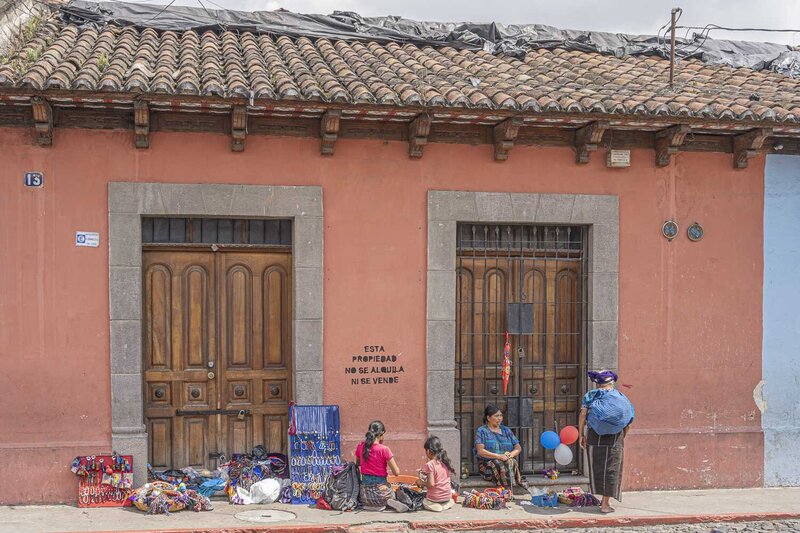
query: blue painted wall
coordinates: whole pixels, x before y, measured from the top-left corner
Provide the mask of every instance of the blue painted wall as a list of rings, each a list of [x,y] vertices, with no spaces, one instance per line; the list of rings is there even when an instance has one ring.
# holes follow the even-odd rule
[[[800,156],[767,155],[765,176],[764,241],[763,344],[763,384],[762,423],[765,441],[765,486],[800,486]],[[756,390],[756,402],[759,395]]]

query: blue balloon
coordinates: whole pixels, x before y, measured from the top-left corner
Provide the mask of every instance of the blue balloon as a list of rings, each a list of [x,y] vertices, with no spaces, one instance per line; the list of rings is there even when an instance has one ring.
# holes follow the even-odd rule
[[[558,447],[561,443],[560,438],[558,434],[552,431],[546,431],[541,434],[540,441],[541,445],[546,449],[553,450]]]

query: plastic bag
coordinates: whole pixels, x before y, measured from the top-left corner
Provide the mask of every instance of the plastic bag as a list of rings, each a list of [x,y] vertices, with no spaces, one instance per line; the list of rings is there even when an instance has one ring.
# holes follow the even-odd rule
[[[231,503],[238,505],[248,505],[254,503],[248,490],[243,488],[239,486],[235,486],[235,495],[231,499]]]
[[[530,494],[532,497],[537,496],[542,496],[547,495],[548,491],[542,488],[540,488],[532,486],[528,490]]]
[[[278,480],[270,478],[259,481],[253,484],[250,489],[250,496],[252,503],[259,504],[267,504],[274,503],[280,497],[281,485]]]
[[[423,501],[426,497],[426,493],[421,493],[411,489],[407,486],[400,485],[395,492],[396,498],[399,501],[409,507],[409,511],[419,511],[423,509]]]

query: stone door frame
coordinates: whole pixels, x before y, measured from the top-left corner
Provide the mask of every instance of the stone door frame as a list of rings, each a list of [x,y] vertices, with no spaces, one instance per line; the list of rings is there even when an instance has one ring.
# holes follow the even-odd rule
[[[108,188],[109,230],[109,296],[112,420],[112,447],[120,453],[134,455],[134,486],[145,484],[148,458],[148,437],[144,420],[142,341],[142,261],[141,216],[154,216],[241,218],[283,218],[293,220],[292,261],[293,400],[302,404],[322,404],[323,276],[323,207],[321,186],[279,186],[110,182]]]
[[[619,197],[612,195],[550,194],[452,191],[429,190],[428,195],[427,328],[427,405],[428,433],[439,436],[450,457],[460,457],[460,434],[455,422],[455,381],[456,255],[457,223],[462,222],[487,223],[517,223],[550,225],[569,224],[588,226],[588,309],[586,325],[589,369],[618,369],[618,283],[619,261]]]

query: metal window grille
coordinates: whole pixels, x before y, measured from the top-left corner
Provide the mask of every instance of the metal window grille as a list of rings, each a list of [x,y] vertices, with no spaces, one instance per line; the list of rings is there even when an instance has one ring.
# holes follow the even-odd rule
[[[462,223],[458,226],[457,249],[456,375],[455,394],[456,417],[462,440],[462,464],[473,474],[477,472],[477,461],[473,450],[475,432],[481,423],[486,404],[498,405],[504,412],[504,424],[513,429],[523,448],[521,467],[526,474],[554,466],[553,454],[540,446],[539,437],[543,431],[576,424],[585,381],[586,360],[587,262],[585,227]],[[502,368],[506,331],[509,335],[512,365],[507,394],[503,392]],[[580,454],[575,452],[573,464],[558,468],[563,471],[579,468]]]
[[[291,246],[292,242],[292,220],[264,219],[232,219],[208,218],[144,217],[142,221],[142,244],[224,244]]]

